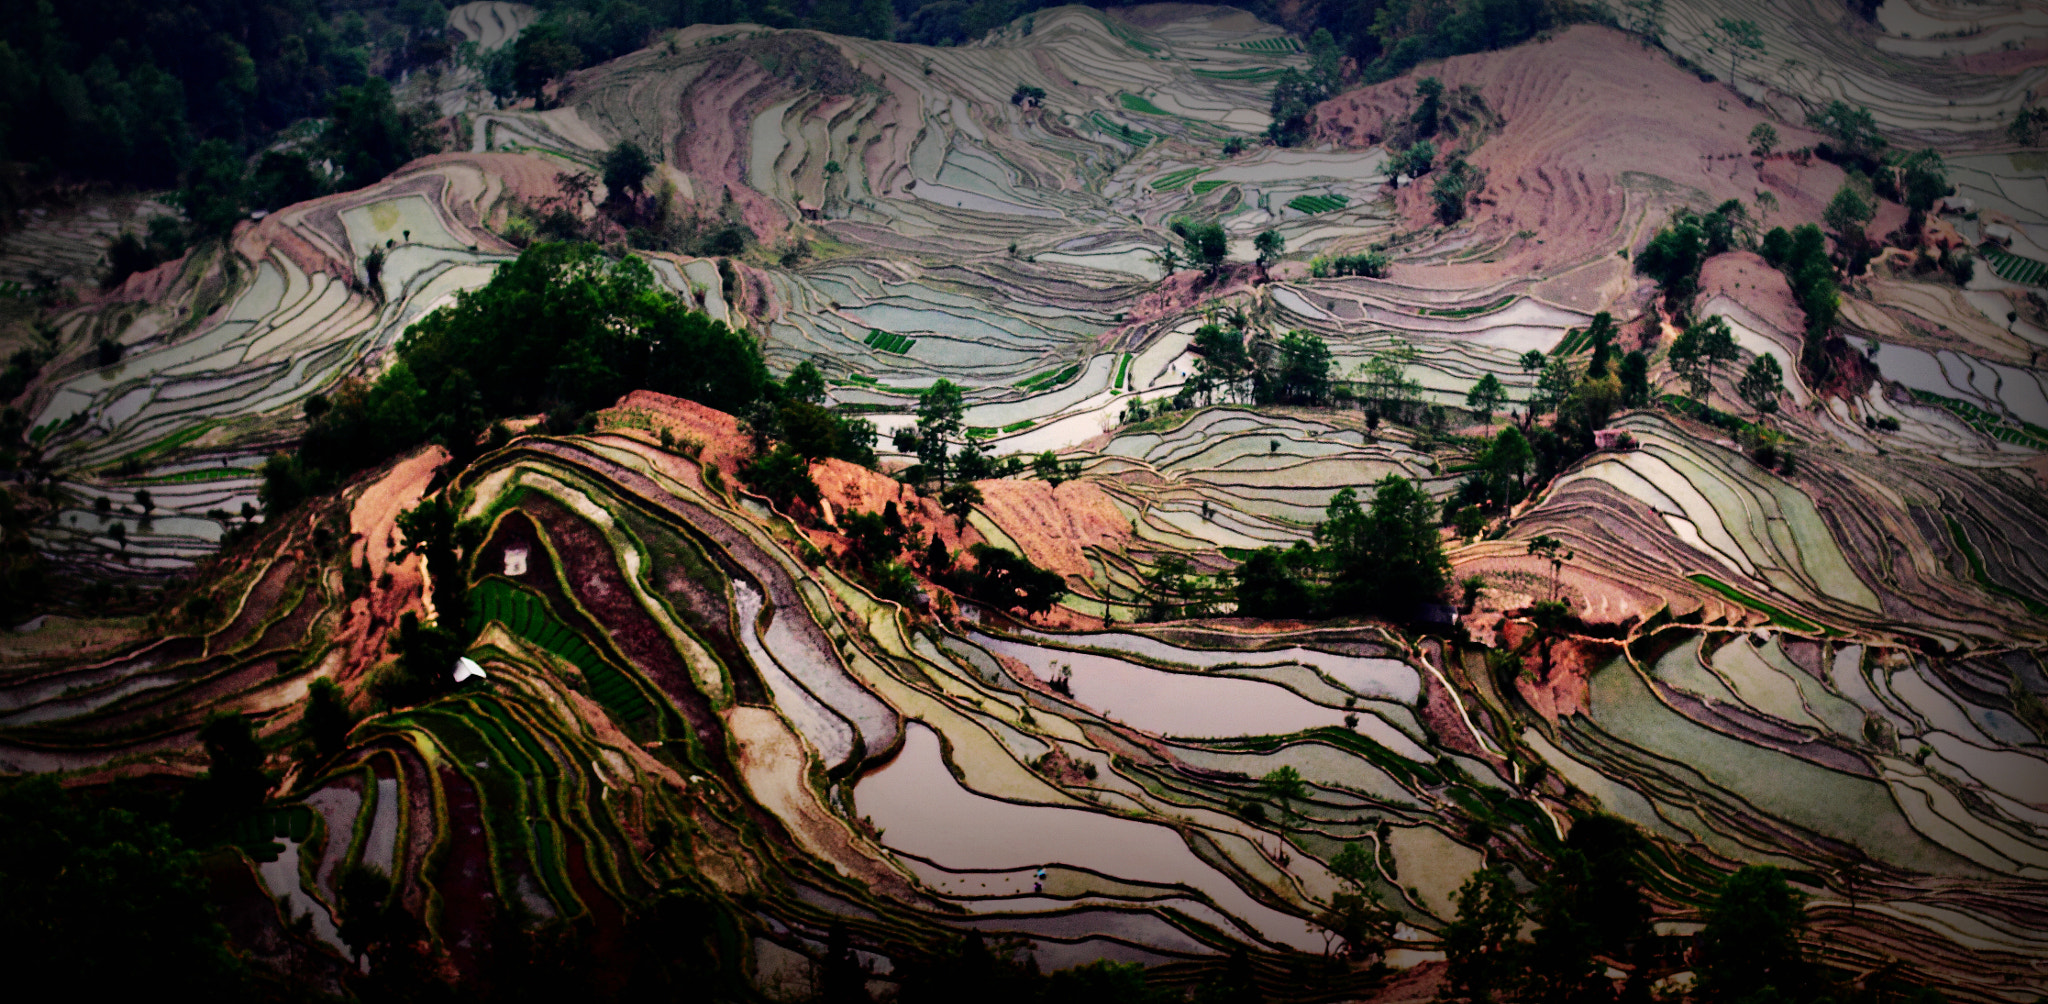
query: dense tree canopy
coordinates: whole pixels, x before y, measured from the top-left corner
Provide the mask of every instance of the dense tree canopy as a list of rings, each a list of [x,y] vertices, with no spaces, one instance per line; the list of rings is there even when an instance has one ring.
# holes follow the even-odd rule
[[[351,42],[315,0],[189,0],[180,4],[134,0],[6,0],[0,3],[0,158],[31,162],[89,177],[160,186],[175,182],[199,139],[223,139],[240,151],[298,118],[321,114],[335,88],[363,83],[370,59],[361,38]]]
[[[1414,615],[1418,604],[1431,602],[1444,590],[1449,570],[1438,535],[1435,503],[1418,486],[1392,473],[1376,485],[1371,502],[1362,505],[1355,490],[1347,488],[1336,493],[1326,509],[1326,520],[1314,531],[1318,547],[1299,544],[1287,551],[1269,547],[1253,553],[1235,573],[1239,612],[1247,615],[1300,617],[1373,615],[1404,619]]]
[[[609,259],[592,245],[536,244],[499,269],[490,282],[416,322],[399,341],[394,362],[374,383],[349,384],[321,402],[299,454],[275,458],[267,468],[266,506],[287,506],[343,476],[434,438],[461,456],[474,452],[479,437],[498,418],[547,412],[568,423],[636,388],[682,396],[734,414],[773,392],[773,383],[751,338],[695,310],[657,284],[650,268],[640,258]]]
[[[61,987],[80,1000],[143,999],[169,987],[213,997],[233,994],[239,979],[223,930],[215,921],[195,854],[166,825],[108,805],[96,804],[91,795],[65,791],[46,775],[0,786],[0,915],[0,964],[23,986]]]

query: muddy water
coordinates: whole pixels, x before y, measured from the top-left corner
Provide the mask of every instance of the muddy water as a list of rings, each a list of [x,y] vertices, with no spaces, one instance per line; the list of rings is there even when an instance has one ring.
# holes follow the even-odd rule
[[[1270,941],[1319,952],[1322,943],[1303,920],[1264,906],[1195,855],[1174,829],[1082,809],[1014,804],[982,796],[960,786],[943,762],[937,733],[920,722],[908,726],[903,750],[888,766],[860,780],[855,792],[857,809],[883,831],[883,843],[952,869],[1012,869],[1065,863],[1136,882],[1180,886],[1196,890],[1241,925]]]

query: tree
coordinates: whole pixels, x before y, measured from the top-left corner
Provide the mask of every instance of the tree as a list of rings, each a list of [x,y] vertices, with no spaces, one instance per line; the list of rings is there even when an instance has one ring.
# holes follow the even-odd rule
[[[379,676],[372,686],[374,695],[388,707],[403,707],[423,704],[453,688],[452,674],[456,662],[467,649],[467,637],[444,625],[423,626],[415,613],[409,611],[402,616],[392,646],[399,656],[396,665]]]
[[[1162,278],[1171,277],[1178,269],[1181,263],[1179,252],[1174,246],[1168,244],[1156,252],[1152,252],[1149,256],[1151,260],[1162,268]]]
[[[1528,402],[1530,413],[1535,414],[1557,410],[1578,383],[1578,378],[1568,360],[1562,355],[1552,358],[1538,379],[1536,387]]]
[[[401,112],[395,105],[390,84],[381,77],[373,77],[360,86],[337,89],[329,110],[329,124],[321,136],[320,146],[341,170],[344,183],[351,188],[371,185],[429,149],[424,122],[416,113]]]
[[[1052,450],[1046,450],[1034,457],[1031,464],[1033,474],[1056,488],[1060,483],[1076,479],[1079,475],[1080,461],[1069,461],[1062,464]]]
[[[1630,822],[1610,815],[1589,815],[1576,818],[1566,839],[1566,849],[1583,855],[1589,870],[1579,883],[1569,912],[1593,925],[1596,949],[1614,958],[1625,957],[1629,945],[1642,943],[1650,936],[1650,910],[1641,887],[1644,870],[1642,856],[1647,844],[1641,832]]]
[[[1599,948],[1598,931],[1582,907],[1586,889],[1596,880],[1585,854],[1568,849],[1556,855],[1534,894],[1532,916],[1537,925],[1529,948],[1524,999],[1541,1004],[1577,1004],[1609,998],[1613,990],[1605,975],[1605,964],[1594,957]]]
[[[977,486],[970,482],[962,481],[949,486],[940,494],[941,509],[956,520],[956,527],[963,527],[974,507],[983,504],[984,498]]]
[[[1256,376],[1255,394],[1262,401],[1324,407],[1329,402],[1332,388],[1331,371],[1334,365],[1328,346],[1321,338],[1305,331],[1289,331],[1274,348],[1269,367],[1261,369]]]
[[[1861,245],[1864,239],[1863,226],[1875,216],[1875,207],[1853,184],[1844,184],[1823,210],[1823,221],[1837,234],[1838,244],[1846,251]]]
[[[1739,354],[1732,332],[1724,318],[1717,315],[1689,324],[1674,341],[1669,356],[1673,369],[1687,382],[1690,395],[1703,404],[1711,403],[1713,369],[1718,363],[1735,360]]]
[[[467,585],[463,567],[467,554],[482,537],[482,528],[473,521],[460,523],[458,511],[441,494],[423,500],[413,508],[399,514],[395,522],[404,544],[397,554],[401,559],[415,555],[423,556],[432,584],[436,624],[451,628],[465,625],[467,620]]]
[[[1909,208],[1923,213],[1931,211],[1936,203],[1952,191],[1941,155],[1930,147],[1907,155],[1899,164],[1901,186],[1903,197],[1901,201]]]
[[[1439,222],[1447,226],[1456,223],[1464,217],[1466,201],[1477,185],[1476,173],[1467,163],[1461,153],[1453,152],[1437,175],[1431,191],[1431,195]]]
[[[1448,576],[1448,562],[1443,556],[1433,501],[1420,488],[1398,475],[1389,474],[1378,483],[1370,507],[1361,507],[1352,488],[1340,490],[1328,505],[1325,521],[1314,534],[1327,551],[1325,559],[1331,571],[1330,606],[1337,613],[1374,613],[1406,618],[1417,604],[1429,602],[1441,593]]]
[[[1299,772],[1290,765],[1284,765],[1266,774],[1260,781],[1260,789],[1263,794],[1283,802],[1302,799],[1305,795],[1307,787]]]
[[[1479,416],[1481,423],[1490,423],[1493,414],[1505,400],[1505,390],[1498,377],[1491,373],[1486,373],[1476,382],[1466,397],[1466,404]]]
[[[1454,898],[1457,909],[1455,920],[1446,925],[1441,935],[1447,963],[1444,983],[1437,1000],[1462,1004],[1485,1004],[1495,999],[1495,994],[1510,987],[1519,968],[1520,946],[1514,939],[1523,914],[1513,886],[1504,871],[1494,868],[1478,870],[1461,886]]]
[[[986,544],[976,544],[969,550],[976,563],[967,591],[976,599],[1001,609],[1020,609],[1031,615],[1047,612],[1067,592],[1064,580],[1058,573],[1039,568],[1027,559],[1005,549]]]
[[[166,824],[118,807],[101,794],[61,788],[49,775],[12,780],[0,792],[0,905],[0,956],[15,979],[25,985],[60,986],[80,1000],[144,999],[173,986],[214,999],[236,999],[245,993],[197,856]]]
[[[182,187],[176,195],[176,200],[194,226],[202,233],[224,235],[243,217],[242,207],[247,194],[242,161],[226,141],[212,138],[200,144],[192,154]]]
[[[270,150],[262,155],[250,179],[250,196],[253,204],[267,210],[278,210],[319,196],[325,188],[323,180],[315,171],[311,160],[304,152],[285,152]]]
[[[952,445],[960,436],[963,428],[964,402],[961,388],[942,378],[919,395],[912,448],[928,474],[937,477],[942,483],[946,482]]]
[[[1752,20],[1723,17],[1715,21],[1717,31],[1714,36],[1717,41],[1728,48],[1731,63],[1730,78],[1731,86],[1737,82],[1737,71],[1739,59],[1746,56],[1753,59],[1764,55],[1764,44],[1761,30]]]
[[[1768,159],[1774,151],[1779,140],[1779,136],[1773,125],[1767,122],[1758,122],[1748,134],[1752,155],[1760,160]]]
[[[1829,137],[1836,152],[1849,159],[1872,162],[1883,152],[1886,142],[1878,131],[1872,114],[1868,108],[1850,105],[1837,98],[1818,111],[1810,113],[1807,119],[1808,126]]]
[[[1022,107],[1037,107],[1041,105],[1047,93],[1043,88],[1019,83],[1010,100],[1013,104]]]
[[[1226,257],[1228,249],[1227,236],[1220,222],[1193,224],[1178,219],[1172,225],[1172,231],[1183,239],[1189,261],[1201,265],[1207,274],[1213,277],[1221,267]]]
[[[1695,217],[1683,217],[1674,221],[1672,226],[1658,232],[1634,260],[1634,270],[1655,279],[1664,290],[1667,307],[1677,311],[1691,299],[1696,287],[1698,273],[1707,255],[1706,236]]]
[[[809,463],[803,454],[787,443],[782,443],[752,460],[740,473],[745,482],[770,500],[778,510],[788,511],[794,502],[799,500],[815,508],[822,497],[809,472]]]
[[[332,757],[346,748],[348,734],[353,726],[353,719],[347,705],[347,699],[340,686],[330,678],[323,677],[314,680],[308,690],[308,698],[302,726],[307,739],[312,743],[317,754],[323,758]]]
[[[640,145],[630,140],[623,140],[609,150],[602,161],[602,179],[610,198],[623,199],[629,191],[639,193],[646,179],[655,169],[654,162]]]
[[[1773,866],[1752,866],[1739,869],[1723,883],[1720,893],[1708,912],[1706,925],[1699,935],[1699,989],[1707,1001],[1735,1002],[1765,999],[1759,995],[1774,991],[1779,999],[1797,1000],[1816,978],[1799,939],[1806,927],[1805,897],[1788,886],[1782,872]]]
[[[825,383],[821,372],[810,360],[804,360],[796,365],[784,380],[782,387],[784,395],[788,399],[814,405],[822,404],[826,397]]]
[[[1274,229],[1267,229],[1258,233],[1254,239],[1254,247],[1257,254],[1257,263],[1263,271],[1284,252],[1286,244],[1284,236]]]
[[[1205,324],[1196,331],[1191,347],[1199,354],[1197,382],[1205,402],[1211,393],[1220,390],[1229,396],[1241,397],[1254,370],[1252,359],[1246,349],[1243,334],[1216,324]]]
[[[198,795],[218,818],[235,818],[259,810],[271,785],[271,778],[261,769],[265,755],[248,720],[237,712],[219,711],[208,717],[197,735],[207,754],[209,767]]]
[[[1512,478],[1518,488],[1525,484],[1526,473],[1534,458],[1533,450],[1521,430],[1509,424],[1496,437],[1487,450],[1483,462],[1488,471],[1502,478]]]
[[[1562,541],[1548,535],[1539,535],[1527,542],[1527,553],[1541,557],[1552,565],[1553,575],[1550,594],[1552,599],[1556,597],[1558,586],[1558,578],[1563,564],[1575,556],[1565,550]]]
[[[1268,546],[1252,553],[1234,572],[1237,613],[1241,616],[1272,618],[1300,618],[1314,614],[1314,598],[1303,576],[1304,568],[1313,562],[1314,556],[1305,544],[1298,543],[1291,552]]]
[[[1419,140],[1393,157],[1390,166],[1396,174],[1406,175],[1410,178],[1418,178],[1429,171],[1434,163],[1437,152],[1435,145],[1429,140]]]
[[[1623,356],[1617,370],[1621,393],[1621,400],[1624,407],[1639,408],[1647,406],[1651,396],[1651,388],[1648,375],[1649,363],[1647,354],[1640,350],[1634,350]]]
[[[516,91],[519,95],[540,101],[544,89],[549,82],[581,64],[583,51],[563,37],[561,29],[553,20],[542,20],[521,31],[513,45],[513,80]]]
[[[1417,351],[1403,340],[1396,339],[1388,349],[1375,355],[1359,368],[1358,393],[1361,406],[1367,411],[1369,425],[1379,416],[1401,422],[1420,404],[1421,382],[1406,377],[1406,369],[1418,359]]]
[[[1414,127],[1416,136],[1426,139],[1435,136],[1438,130],[1444,86],[1438,78],[1432,76],[1422,78],[1416,85],[1417,106],[1410,115],[1409,121]]]
[[[1778,397],[1783,392],[1782,371],[1775,357],[1767,352],[1755,357],[1747,368],[1737,387],[1738,396],[1756,410],[1759,416],[1775,412],[1778,407]]]
[[[1276,80],[1269,105],[1271,120],[1267,132],[1268,139],[1278,146],[1287,147],[1297,145],[1306,139],[1308,134],[1308,116],[1315,106],[1329,96],[1324,84],[1311,75],[1289,67]]]

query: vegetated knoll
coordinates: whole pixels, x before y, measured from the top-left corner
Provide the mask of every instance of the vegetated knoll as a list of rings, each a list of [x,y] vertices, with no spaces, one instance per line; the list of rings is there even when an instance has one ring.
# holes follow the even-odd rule
[[[1501,276],[1545,274],[1638,245],[1669,208],[1692,199],[1702,210],[1732,197],[1747,201],[1765,187],[1777,192],[1781,207],[1772,225],[1814,222],[1843,177],[1839,169],[1821,162],[1800,170],[1783,161],[1768,162],[1761,176],[1748,152],[1747,131],[1765,116],[1729,99],[1724,87],[1705,83],[1673,64],[1667,56],[1616,30],[1580,24],[1544,40],[1499,52],[1454,57],[1395,80],[1347,92],[1316,106],[1314,140],[1361,148],[1387,141],[1391,125],[1409,115],[1418,78],[1434,75],[1448,91],[1473,86],[1506,123],[1466,156],[1486,174],[1486,187],[1469,211],[1481,243],[1529,229],[1542,242],[1516,241],[1496,262],[1405,267],[1396,263],[1393,274],[1400,281],[1443,288],[1471,288]],[[1430,174],[1397,192],[1396,203],[1410,227],[1433,226]],[[1781,125],[1782,148],[1809,146],[1820,137],[1796,126]]]

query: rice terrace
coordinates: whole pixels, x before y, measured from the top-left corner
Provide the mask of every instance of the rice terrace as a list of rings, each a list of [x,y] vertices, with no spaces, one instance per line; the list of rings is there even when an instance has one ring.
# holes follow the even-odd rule
[[[1357,0],[1084,6],[1021,0],[0,0],[0,956],[16,979],[96,1000],[176,990],[231,1000],[956,1002],[1698,1002],[1704,1004],[2048,1002],[2048,14],[2041,0]]]

